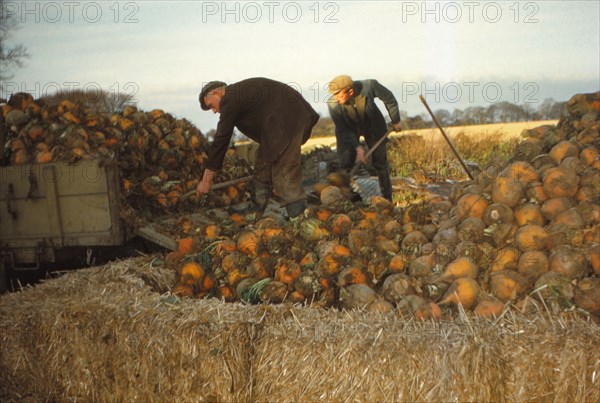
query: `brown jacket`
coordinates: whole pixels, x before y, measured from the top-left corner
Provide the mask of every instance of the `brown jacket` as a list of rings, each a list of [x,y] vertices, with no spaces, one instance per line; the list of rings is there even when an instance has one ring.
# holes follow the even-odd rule
[[[265,78],[251,78],[227,86],[220,105],[220,118],[214,138],[209,150],[207,168],[215,171],[220,169],[235,127],[248,137],[258,142],[260,146],[258,158],[268,162],[275,162],[285,150],[294,136],[302,136],[302,145],[306,142],[310,136],[312,127],[318,122],[319,116],[298,91],[283,83]]]

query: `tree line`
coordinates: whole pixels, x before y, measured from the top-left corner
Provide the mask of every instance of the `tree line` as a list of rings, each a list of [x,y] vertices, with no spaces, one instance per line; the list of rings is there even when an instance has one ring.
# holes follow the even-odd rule
[[[433,112],[436,118],[442,126],[459,126],[530,121],[545,120],[557,120],[561,118],[566,111],[566,102],[557,102],[552,98],[548,98],[543,101],[535,108],[530,104],[526,104],[520,105],[504,101],[492,104],[487,107],[479,106],[474,106],[468,107],[463,110],[457,108],[451,112],[445,109],[439,109]],[[408,129],[420,129],[433,127],[434,123],[428,114],[424,113],[419,115],[410,117],[406,113],[402,117]]]
[[[535,108],[530,104],[519,105],[508,102],[494,103],[487,107],[475,106],[468,107],[463,110],[457,108],[451,112],[445,109],[439,109],[433,112],[439,123],[444,127],[453,126],[464,126],[497,123],[505,123],[544,120],[559,120],[566,112],[566,102],[558,102],[551,98],[547,98]],[[411,117],[404,111],[400,111],[405,130],[411,130],[433,128],[435,125],[429,114],[425,112]],[[329,136],[334,134],[335,128],[331,118],[327,116],[321,118],[312,131],[312,137]]]

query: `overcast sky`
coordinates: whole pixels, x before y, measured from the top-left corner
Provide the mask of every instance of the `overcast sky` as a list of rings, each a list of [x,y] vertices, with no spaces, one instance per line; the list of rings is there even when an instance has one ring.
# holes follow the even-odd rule
[[[230,83],[254,76],[268,77],[296,86],[321,115],[327,116],[325,85],[336,75],[349,74],[355,79],[375,78],[394,92],[402,110],[414,115],[426,112],[418,97],[422,93],[433,110],[485,106],[500,101],[536,104],[546,98],[564,101],[576,93],[600,90],[600,1],[357,1],[295,1],[234,2],[212,1],[145,1],[4,1],[2,12],[15,14],[22,23],[10,41],[26,46],[31,56],[25,66],[4,83],[7,92],[27,91],[39,96],[70,88],[98,88],[132,94],[143,110],[158,108],[194,122],[204,133],[215,127],[219,116],[199,110],[198,92],[206,81],[220,80]]]

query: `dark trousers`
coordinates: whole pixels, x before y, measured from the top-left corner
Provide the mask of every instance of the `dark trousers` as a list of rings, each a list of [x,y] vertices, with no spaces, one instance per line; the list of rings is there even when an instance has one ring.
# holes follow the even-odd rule
[[[253,199],[259,206],[267,203],[273,190],[283,201],[282,206],[286,207],[288,214],[293,217],[301,213],[306,206],[306,194],[302,186],[301,147],[304,139],[308,138],[318,119],[318,115],[316,118],[304,121],[299,121],[296,128],[290,128],[292,133],[285,133],[293,138],[288,146],[277,160],[269,163],[260,157],[260,145],[257,151],[254,172],[255,178]]]
[[[391,201],[392,199],[392,187],[387,155],[387,138],[371,155],[371,162],[378,178],[382,196]],[[340,169],[349,172],[355,164],[356,155],[356,151],[353,146],[343,142],[338,141],[336,146],[340,163]],[[370,149],[381,137],[375,137],[372,133],[365,136],[365,140]]]

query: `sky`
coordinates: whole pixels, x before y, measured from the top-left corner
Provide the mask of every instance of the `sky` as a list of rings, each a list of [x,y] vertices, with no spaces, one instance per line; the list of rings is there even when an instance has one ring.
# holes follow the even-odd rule
[[[546,98],[565,102],[575,93],[600,91],[600,1],[243,1],[8,1],[4,0],[0,12],[14,15],[21,23],[7,43],[24,45],[30,55],[24,67],[14,71],[13,77],[3,82],[3,98],[17,91],[27,91],[37,97],[72,88],[97,89],[130,94],[143,111],[158,108],[191,121],[204,133],[216,127],[218,115],[200,110],[197,97],[203,84],[214,79],[231,83],[252,77],[266,77],[287,83],[300,91],[321,116],[328,116],[326,86],[336,75],[347,74],[356,79],[376,79],[394,93],[402,110],[411,116],[427,113],[418,96],[423,94],[432,110],[485,106],[502,101],[535,106]]]

